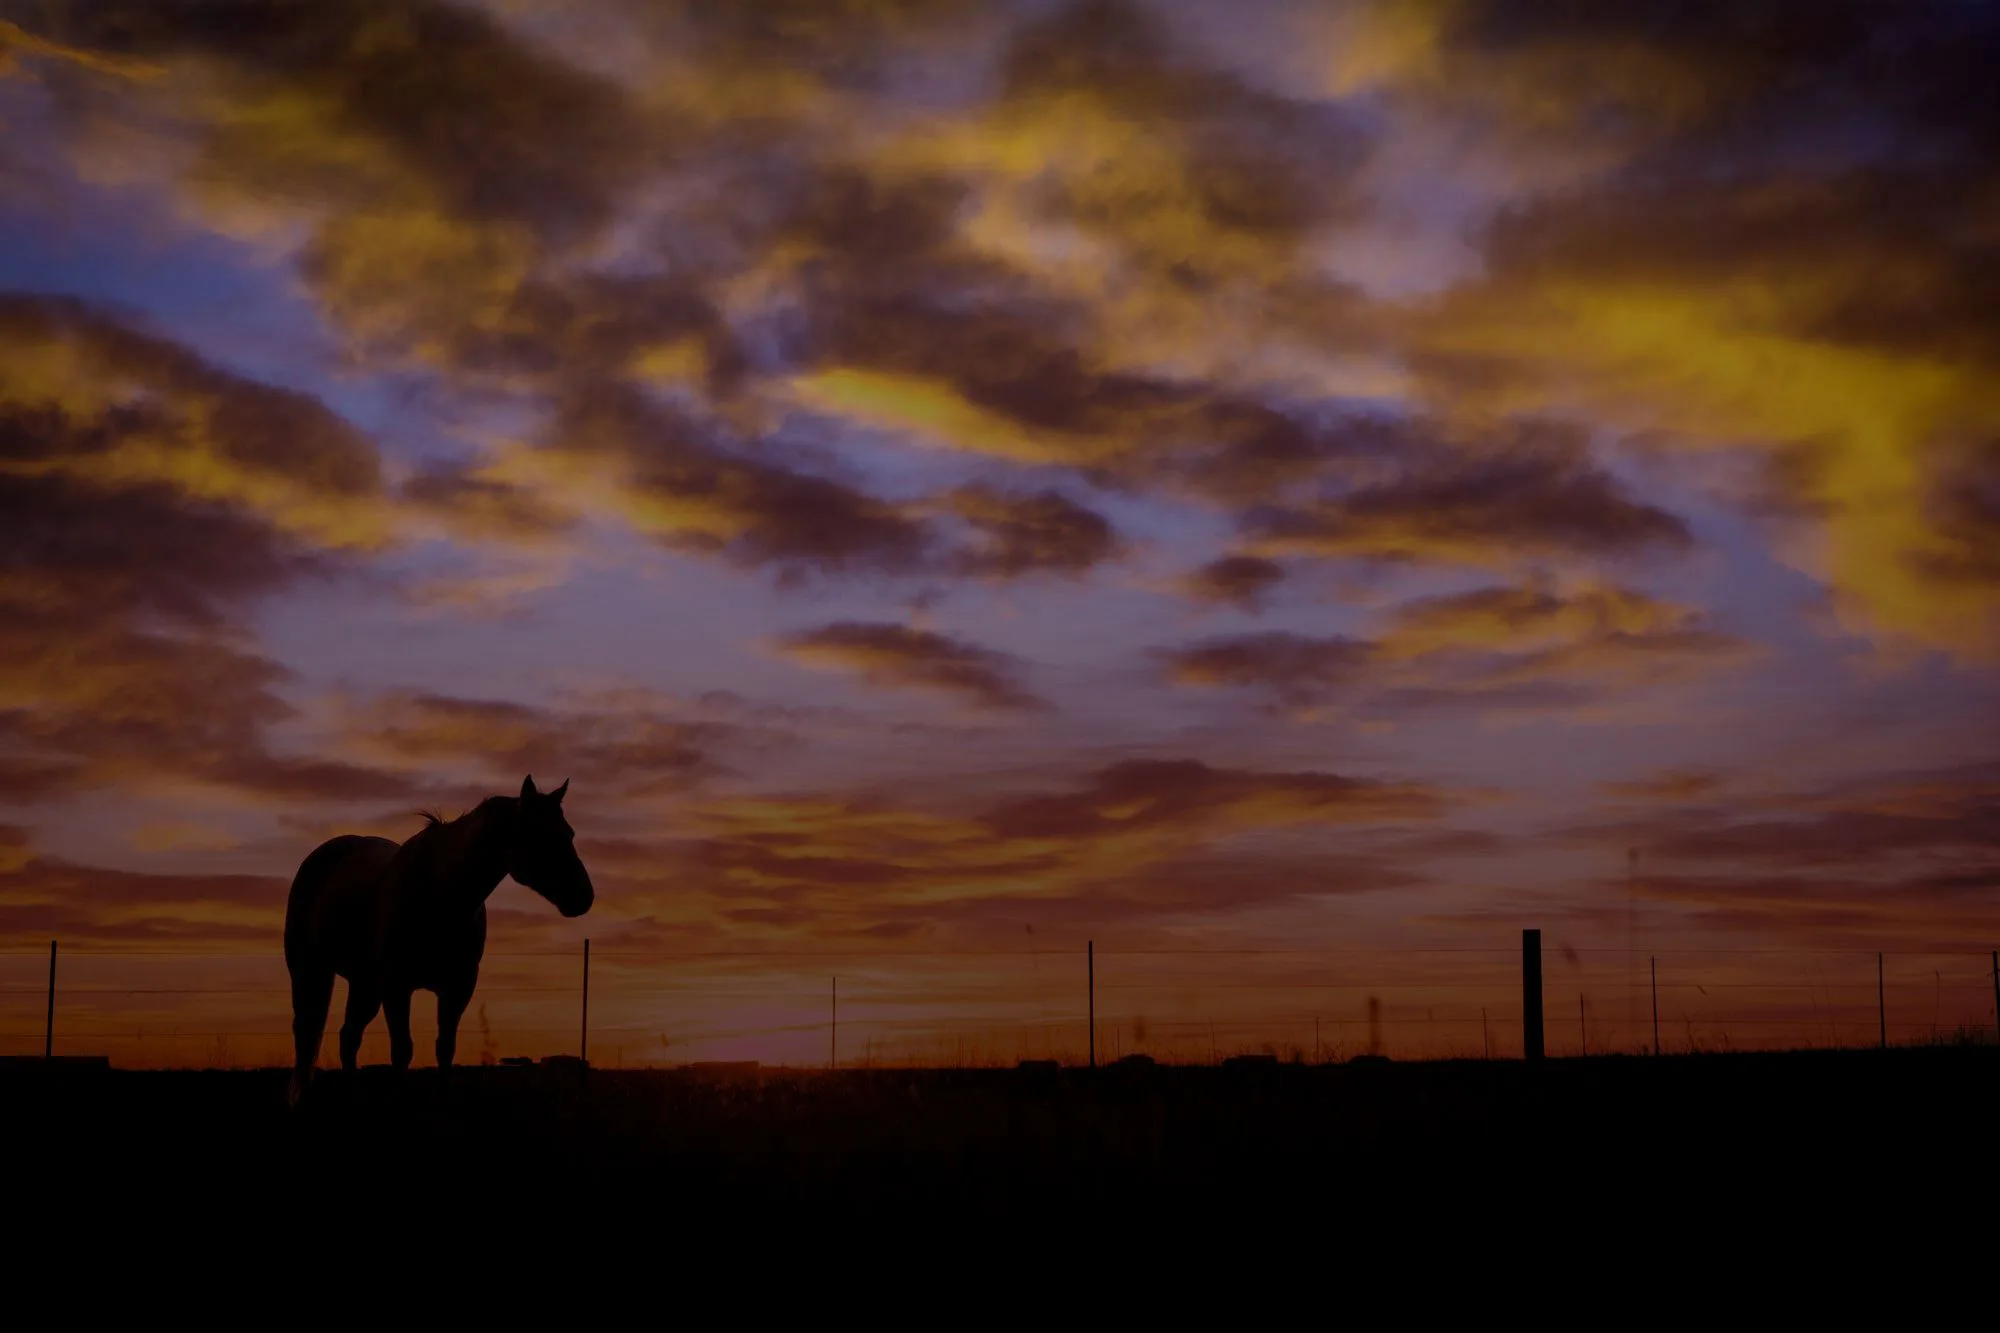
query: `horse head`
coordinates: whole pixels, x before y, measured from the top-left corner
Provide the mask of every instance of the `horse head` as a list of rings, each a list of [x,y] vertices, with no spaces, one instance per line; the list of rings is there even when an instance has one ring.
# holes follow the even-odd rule
[[[574,833],[560,809],[569,784],[567,779],[550,793],[538,792],[531,776],[524,779],[514,822],[509,874],[517,881],[551,902],[564,917],[577,917],[589,912],[595,898],[590,876],[574,848]]]

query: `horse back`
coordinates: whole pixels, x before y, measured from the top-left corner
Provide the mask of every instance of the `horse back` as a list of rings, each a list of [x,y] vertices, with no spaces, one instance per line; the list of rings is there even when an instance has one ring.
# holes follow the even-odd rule
[[[382,873],[400,846],[386,838],[358,835],[340,835],[323,843],[305,858],[293,880],[288,897],[283,945],[288,966],[294,970],[307,963],[348,974],[350,961],[364,950],[373,915],[373,898]]]

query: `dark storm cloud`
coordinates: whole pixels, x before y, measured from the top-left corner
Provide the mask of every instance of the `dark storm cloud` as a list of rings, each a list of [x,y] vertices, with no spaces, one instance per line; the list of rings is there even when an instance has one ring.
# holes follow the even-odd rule
[[[913,687],[951,693],[980,707],[998,710],[1035,710],[1048,706],[1022,684],[1023,664],[1009,655],[943,635],[892,624],[840,622],[786,637],[777,644],[780,651],[799,662],[855,672],[869,682],[894,687]]]

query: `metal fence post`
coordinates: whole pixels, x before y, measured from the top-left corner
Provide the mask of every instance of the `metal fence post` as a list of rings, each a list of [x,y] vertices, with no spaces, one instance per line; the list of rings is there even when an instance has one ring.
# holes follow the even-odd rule
[[[1884,955],[1878,951],[1878,1008],[1879,1044],[1881,1049],[1887,1050],[1885,980]]]
[[[1094,941],[1087,941],[1087,981],[1088,1001],[1087,1018],[1089,1029],[1088,1038],[1089,1068],[1096,1068],[1095,1045],[1094,993]]]
[[[1653,1035],[1653,1055],[1658,1056],[1660,1052],[1659,1018],[1657,990],[1657,956],[1650,958]]]
[[[1540,1061],[1544,1055],[1543,1008],[1541,952],[1541,933],[1539,929],[1524,929],[1522,933],[1522,987],[1524,1059],[1531,1062]]]
[[[52,938],[50,947],[45,1028],[45,1045],[44,1056],[45,1060],[52,1058],[53,1022],[57,957],[57,941]]]

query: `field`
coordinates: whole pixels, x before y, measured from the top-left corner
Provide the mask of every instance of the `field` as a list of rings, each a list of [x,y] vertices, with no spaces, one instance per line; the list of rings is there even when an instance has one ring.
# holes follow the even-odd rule
[[[322,1075],[301,1113],[285,1112],[282,1071],[48,1073],[20,1064],[0,1075],[10,1122],[11,1180],[31,1187],[56,1214],[140,1219],[198,1202],[225,1217],[436,1218],[462,1206],[468,1218],[539,1218],[639,1246],[816,1233],[833,1247],[907,1231],[1201,1241],[1265,1224],[1302,1230],[1317,1243],[1374,1242],[1490,1247],[1567,1234],[1717,1236],[1787,1218],[1819,1228],[1871,1228],[1888,1218],[1943,1218],[1990,1194],[2000,1060],[1990,1048],[1554,1060],[1534,1069],[1514,1062],[954,1071],[588,1071],[543,1066]]]

